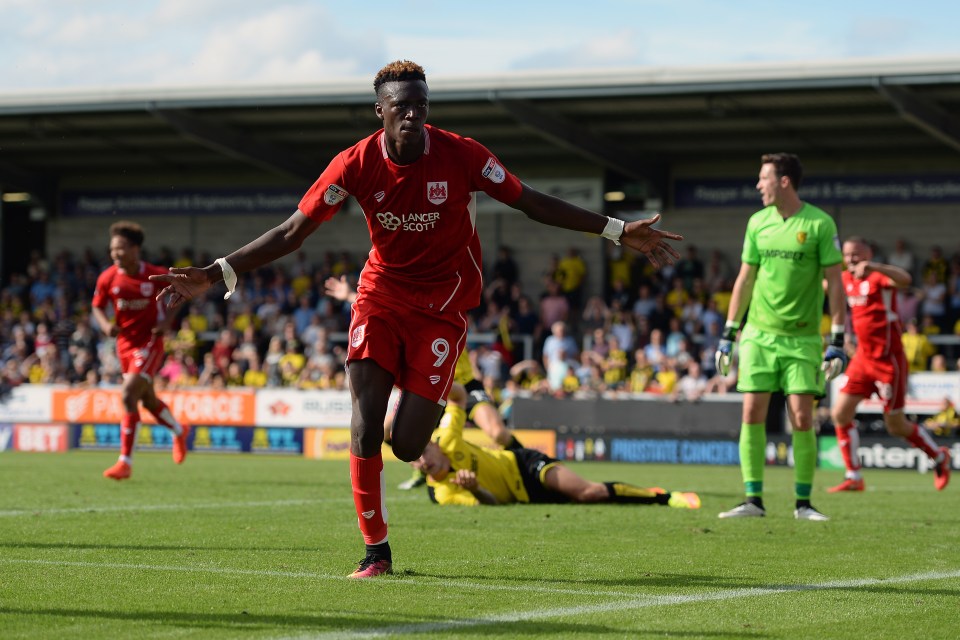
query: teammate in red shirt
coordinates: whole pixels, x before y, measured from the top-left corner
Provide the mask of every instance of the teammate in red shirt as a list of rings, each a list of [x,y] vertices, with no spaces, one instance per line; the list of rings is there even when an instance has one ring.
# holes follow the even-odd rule
[[[851,312],[853,331],[857,339],[856,351],[846,371],[847,378],[831,410],[840,449],[846,468],[845,481],[827,490],[832,493],[848,491],[864,491],[865,484],[860,471],[861,466],[858,454],[859,434],[853,421],[858,403],[875,394],[882,400],[885,426],[891,435],[899,436],[925,453],[934,463],[936,490],[943,490],[950,480],[951,459],[947,448],[937,446],[926,429],[907,420],[904,414],[908,368],[901,341],[902,329],[897,311],[897,289],[909,286],[912,280],[910,274],[901,268],[871,261],[873,251],[861,237],[851,237],[844,242],[842,250],[847,269],[842,275],[844,289]]]
[[[651,228],[660,217],[627,223],[591,212],[529,188],[508,172],[495,156],[477,141],[426,125],[430,96],[422,67],[409,61],[396,61],[379,70],[374,80],[375,110],[384,128],[336,156],[287,220],[244,247],[206,267],[173,268],[168,275],[151,277],[169,285],[161,293],[172,307],[201,294],[222,279],[231,293],[236,285],[236,274],[247,272],[294,251],[352,195],[365,214],[373,246],[361,275],[352,314],[347,364],[353,407],[351,426],[351,478],[358,521],[366,546],[366,556],[351,577],[366,578],[392,571],[392,558],[387,536],[387,512],[383,502],[382,452],[384,418],[393,385],[403,391],[393,424],[391,445],[397,458],[409,462],[419,458],[442,414],[459,354],[465,346],[467,327],[465,312],[480,304],[482,258],[475,223],[475,193],[482,191],[540,223],[600,235],[644,253],[655,267],[670,263],[680,256],[665,240],[681,240],[679,235]]]
[[[140,419],[138,407],[139,402],[162,424],[173,432],[173,461],[180,465],[186,456],[189,425],[180,424],[173,416],[168,407],[154,392],[153,377],[162,364],[164,353],[163,334],[167,326],[167,320],[156,298],[157,286],[148,279],[151,275],[166,274],[166,269],[142,261],[140,256],[145,234],[139,224],[122,221],[110,226],[110,254],[113,264],[98,277],[92,303],[92,313],[104,335],[116,338],[117,350],[123,375],[122,398],[126,412],[121,421],[121,452],[118,462],[103,472],[104,477],[120,480],[130,478],[132,452]],[[106,309],[109,303],[113,305],[113,321],[107,316]]]

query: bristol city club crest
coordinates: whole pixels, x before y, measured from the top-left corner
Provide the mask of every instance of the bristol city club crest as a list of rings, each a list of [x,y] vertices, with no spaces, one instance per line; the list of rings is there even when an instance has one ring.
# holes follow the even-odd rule
[[[427,182],[427,197],[430,202],[436,205],[442,204],[447,198],[447,181],[441,182]]]
[[[365,338],[365,329],[366,325],[364,324],[355,328],[352,333],[351,338],[351,346],[354,348],[358,348],[363,342]]]

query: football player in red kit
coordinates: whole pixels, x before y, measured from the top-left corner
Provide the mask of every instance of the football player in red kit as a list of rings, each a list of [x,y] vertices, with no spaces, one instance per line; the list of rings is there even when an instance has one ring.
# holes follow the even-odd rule
[[[158,422],[173,432],[173,461],[181,465],[187,453],[187,439],[190,427],[177,421],[165,403],[157,397],[153,385],[153,377],[161,366],[164,356],[163,335],[168,323],[157,297],[157,285],[149,280],[149,276],[166,273],[166,269],[141,261],[141,249],[145,235],[139,224],[120,220],[110,226],[110,254],[113,264],[98,277],[92,303],[92,313],[104,336],[116,337],[117,351],[123,375],[122,397],[125,413],[121,421],[121,450],[118,462],[103,472],[105,477],[120,480],[130,478],[132,469],[132,454],[140,418],[138,405],[142,403]],[[113,304],[113,321],[106,314],[107,304]]]
[[[897,311],[896,290],[909,286],[912,280],[910,274],[901,268],[872,261],[872,250],[863,238],[851,237],[844,242],[842,249],[846,270],[842,275],[844,289],[850,309],[853,330],[857,340],[856,351],[846,371],[847,378],[831,410],[840,449],[846,468],[846,476],[843,482],[829,489],[831,493],[864,490],[865,484],[860,471],[860,460],[858,454],[859,434],[853,422],[857,406],[861,401],[875,394],[883,401],[884,420],[888,433],[902,438],[925,453],[932,461],[935,474],[934,482],[936,490],[943,490],[950,480],[951,460],[947,447],[938,447],[926,429],[906,419],[904,413],[908,368],[901,341],[902,330]]]
[[[299,203],[299,209],[283,223],[242,248],[204,268],[186,267],[152,279],[168,283],[163,292],[173,306],[199,295],[221,279],[232,293],[239,273],[248,272],[298,249],[308,236],[338,211],[346,198],[353,195],[365,215],[372,243],[352,308],[347,366],[352,402],[351,439],[351,479],[358,522],[366,545],[366,556],[351,577],[364,579],[392,571],[392,556],[387,537],[388,514],[384,504],[381,450],[389,398],[394,384],[402,390],[393,425],[391,442],[395,456],[409,462],[419,458],[442,414],[467,333],[466,312],[479,304],[482,287],[480,243],[475,224],[475,196],[480,191],[544,224],[600,235],[644,253],[655,267],[670,263],[679,256],[666,240],[683,238],[651,227],[660,217],[627,223],[582,209],[522,184],[479,142],[428,125],[429,93],[423,68],[409,61],[395,61],[379,71],[374,79],[375,111],[384,128],[337,155]]]

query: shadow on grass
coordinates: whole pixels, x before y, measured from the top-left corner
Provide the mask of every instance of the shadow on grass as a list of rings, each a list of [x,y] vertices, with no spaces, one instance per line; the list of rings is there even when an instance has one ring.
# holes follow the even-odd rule
[[[738,581],[727,576],[684,574],[643,573],[631,578],[556,578],[541,576],[512,576],[473,574],[468,573],[450,574],[421,572],[411,569],[403,570],[403,576],[414,577],[424,577],[448,581],[458,581],[469,580],[499,582],[514,582],[526,584],[547,583],[574,586],[603,586],[612,588],[635,587],[700,587],[731,588],[738,589],[755,587],[756,585],[747,580]]]
[[[692,589],[696,588],[779,590],[785,592],[826,591],[845,592],[870,592],[882,594],[915,594],[919,596],[957,597],[960,593],[960,586],[953,588],[933,588],[915,587],[901,583],[886,585],[880,584],[843,586],[759,583],[751,579],[722,576],[688,574],[644,573],[629,579],[563,578],[469,574],[464,573],[453,575],[423,572],[407,569],[399,574],[411,578],[421,577],[454,582],[466,580],[495,583],[519,583],[529,585],[538,583],[564,585],[573,588],[581,586],[586,588],[600,586],[611,588],[655,588]],[[636,597],[653,596],[657,594],[637,592]]]
[[[515,622],[485,619],[466,620],[451,622],[450,618],[438,616],[399,616],[392,612],[390,621],[352,612],[329,612],[325,615],[262,615],[254,613],[195,613],[180,611],[125,611],[86,609],[0,607],[0,615],[31,616],[42,618],[64,618],[76,631],[77,619],[88,619],[93,624],[112,621],[146,624],[155,627],[161,625],[170,629],[232,629],[239,631],[280,630],[287,632],[346,632],[420,636],[431,633],[441,636],[455,634],[458,629],[470,629],[472,634],[485,636],[516,638],[524,635],[557,634],[565,638],[575,634],[587,634],[623,636],[624,630],[619,627],[581,623],[552,622],[541,620]],[[765,638],[767,634],[739,630],[727,632],[687,631],[652,629],[637,630],[638,636]],[[47,620],[46,625],[57,624]]]

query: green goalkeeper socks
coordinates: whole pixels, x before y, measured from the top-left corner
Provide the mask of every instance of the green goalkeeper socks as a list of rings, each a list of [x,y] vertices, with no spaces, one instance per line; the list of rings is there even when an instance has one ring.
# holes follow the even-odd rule
[[[812,429],[804,431],[794,430],[792,435],[795,483],[795,492],[797,500],[809,500],[811,495],[813,480],[817,462],[817,456],[816,435]]]
[[[739,444],[741,471],[747,497],[761,497],[763,493],[763,484],[766,442],[766,424],[754,424],[742,423]]]

